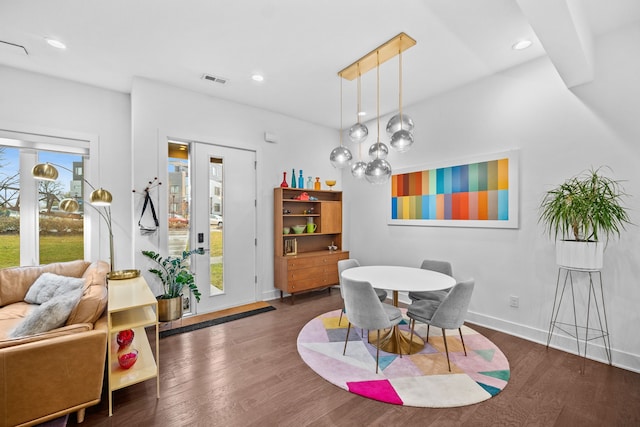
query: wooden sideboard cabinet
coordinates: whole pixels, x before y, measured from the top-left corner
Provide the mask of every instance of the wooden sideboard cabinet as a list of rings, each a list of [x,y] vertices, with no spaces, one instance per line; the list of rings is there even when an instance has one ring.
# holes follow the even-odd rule
[[[275,287],[280,290],[280,298],[285,292],[292,295],[291,302],[294,303],[295,294],[323,288],[328,288],[339,283],[337,264],[338,260],[349,258],[349,251],[342,251],[342,191],[336,191],[283,188],[274,188],[274,279]],[[293,226],[305,226],[304,232],[295,235]],[[307,223],[315,223],[315,231],[307,232]],[[303,193],[309,196],[309,200],[300,200]],[[335,251],[328,248],[332,245],[336,246]]]

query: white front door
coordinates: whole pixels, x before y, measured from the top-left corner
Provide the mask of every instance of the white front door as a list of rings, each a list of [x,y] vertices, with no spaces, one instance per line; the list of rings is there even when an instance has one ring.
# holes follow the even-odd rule
[[[257,301],[256,282],[256,157],[255,151],[227,147],[202,143],[192,142],[190,147],[191,187],[190,248],[204,248],[205,255],[195,255],[192,259],[198,289],[202,295],[200,302],[196,302],[195,298],[191,298],[190,313],[201,314]]]

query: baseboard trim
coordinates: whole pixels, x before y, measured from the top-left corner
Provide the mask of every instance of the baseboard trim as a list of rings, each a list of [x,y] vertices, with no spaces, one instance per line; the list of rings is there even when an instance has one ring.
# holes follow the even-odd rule
[[[544,330],[486,315],[475,312],[469,311],[466,320],[471,323],[491,329],[546,346],[548,334],[548,330]],[[637,355],[625,352],[612,348],[612,365],[622,369],[628,370],[633,372],[640,373],[640,355]],[[573,354],[578,355],[577,346],[575,338],[568,336],[562,335],[556,332],[552,336],[550,347]],[[586,358],[604,363],[608,363],[604,346],[601,340],[589,341]],[[580,357],[584,355],[584,342],[580,341],[581,351]]]

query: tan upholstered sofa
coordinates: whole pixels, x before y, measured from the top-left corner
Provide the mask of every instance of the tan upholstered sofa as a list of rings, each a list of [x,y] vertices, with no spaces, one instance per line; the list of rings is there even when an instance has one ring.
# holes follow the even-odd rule
[[[101,261],[91,263],[79,260],[31,267],[8,268],[0,270],[0,427],[37,424],[76,411],[79,423],[83,420],[86,407],[99,403],[101,397],[108,335],[106,311],[107,297],[106,274],[109,270],[109,265]],[[11,338],[9,334],[15,334],[14,330],[33,311],[43,306],[28,303],[24,300],[31,286],[45,272],[67,277],[83,278],[83,282],[78,284],[76,294],[80,299],[62,326],[48,331],[26,336]]]

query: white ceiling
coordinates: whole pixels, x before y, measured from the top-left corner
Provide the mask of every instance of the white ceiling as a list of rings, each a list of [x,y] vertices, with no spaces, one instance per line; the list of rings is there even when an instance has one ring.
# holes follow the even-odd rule
[[[129,93],[135,75],[335,128],[340,126],[340,80],[336,73],[400,32],[405,32],[418,42],[403,54],[403,104],[407,106],[437,94],[547,54],[564,77],[563,51],[567,53],[566,32],[581,36],[582,22],[588,35],[599,35],[640,21],[640,0],[218,0],[0,0],[0,40],[26,47],[29,55],[21,55],[0,48],[0,64]],[[392,111],[398,107],[398,61],[394,59],[380,66],[380,103],[381,115]],[[373,70],[362,77],[362,103],[369,119],[376,116],[375,74]],[[356,83],[344,80],[343,87],[343,122],[346,127],[356,120]],[[510,45],[523,38],[534,40],[533,46],[523,51],[513,51]],[[68,46],[63,52],[45,44],[44,37],[58,38]],[[227,85],[215,84],[201,79],[203,72],[227,78]],[[255,83],[249,77],[256,72],[264,73],[265,82]],[[567,48],[577,50],[579,36]],[[570,12],[565,16],[559,8]],[[583,64],[573,68],[579,72]]]

